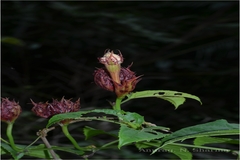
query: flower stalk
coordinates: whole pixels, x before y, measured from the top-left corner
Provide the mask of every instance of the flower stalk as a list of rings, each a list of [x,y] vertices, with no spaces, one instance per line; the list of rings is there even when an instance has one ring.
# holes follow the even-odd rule
[[[80,147],[76,141],[71,135],[68,130],[68,124],[65,124],[61,126],[62,128],[62,130],[65,136],[69,139],[76,149],[81,150],[85,150],[81,147]]]
[[[16,147],[13,136],[12,137],[12,132],[13,124],[15,123],[10,122],[8,123],[6,124],[8,124],[7,127],[6,134],[9,140],[9,142],[11,146],[15,151],[19,151],[20,150]]]
[[[113,107],[114,110],[121,110],[120,106],[121,102],[124,97],[135,89],[137,83],[141,80],[140,77],[142,76],[136,76],[135,73],[130,70],[131,65],[126,68],[122,67],[121,68],[121,63],[123,63],[123,57],[120,51],[118,51],[119,55],[113,53],[115,52],[108,50],[107,51],[102,58],[98,58],[100,63],[104,64],[105,67],[95,70],[94,75],[94,80],[97,85],[106,90],[113,92],[115,92],[116,96],[117,96],[116,103]]]
[[[123,98],[119,97],[117,97],[115,103],[115,105],[113,107],[114,110],[121,110],[121,103]]]

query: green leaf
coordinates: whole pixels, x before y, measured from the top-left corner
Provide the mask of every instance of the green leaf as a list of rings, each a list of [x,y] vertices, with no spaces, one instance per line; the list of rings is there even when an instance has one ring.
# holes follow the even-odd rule
[[[127,97],[128,98],[121,103],[124,103],[132,99],[141,98],[145,98],[154,97],[163,99],[168,101],[174,105],[176,109],[185,102],[186,99],[184,98],[190,98],[198,101],[202,104],[201,100],[197,97],[197,96],[186,93],[176,91],[162,90],[150,90],[146,91],[142,91],[128,94]]]
[[[14,159],[18,159],[17,156],[18,153],[14,150],[13,149],[10,145],[3,142],[1,142],[1,154],[6,153],[10,153]],[[2,152],[3,151],[5,152]]]
[[[177,131],[167,136],[162,139],[162,143],[166,145],[177,141],[182,141],[186,139],[198,137],[211,136],[230,135],[235,135],[239,134],[239,125],[237,124],[231,124],[229,123],[225,120],[218,120],[216,121],[207,123],[193,126],[184,128]]]
[[[83,132],[85,136],[85,140],[86,140],[92,137],[97,135],[104,134],[110,135],[116,137],[118,137],[114,134],[112,134],[108,132],[106,132],[102,130],[95,129],[87,126],[85,126],[85,129],[84,127]]]
[[[0,151],[1,155],[3,155],[9,153],[6,149],[3,149],[5,148],[1,146]]]
[[[18,151],[18,152],[13,149],[12,149],[11,145],[5,142],[1,142],[1,155],[4,154],[11,154],[14,159],[21,159],[24,155],[25,153],[23,152],[24,150],[27,146],[25,145],[16,145],[16,147],[21,151]]]
[[[169,132],[170,128],[165,127],[161,126],[147,126],[147,128],[149,128],[153,130],[158,130],[166,132]],[[145,124],[148,123],[150,122],[145,122]]]
[[[74,112],[66,113],[55,115],[49,119],[47,126],[46,126],[47,128],[54,124],[66,119],[70,119],[77,120],[82,119],[84,122],[84,117],[81,116],[88,113],[102,113],[112,115],[119,117],[119,120],[120,118],[122,122],[136,128],[140,127],[143,123],[144,121],[144,117],[136,113],[128,112],[118,111],[111,109],[94,109],[96,110],[84,111]],[[90,120],[95,120],[98,118],[96,117],[92,117],[92,119],[87,119]]]
[[[134,125],[134,128],[139,128],[144,122],[144,117],[136,113],[128,112],[124,113],[126,114],[120,116],[124,122],[128,122],[126,123],[131,126]]]
[[[211,137],[207,136],[205,137],[197,137],[194,141],[194,145],[200,146],[203,145],[207,144],[220,143],[236,144],[239,144],[239,140],[231,139],[232,138],[227,138]]]
[[[135,145],[139,150],[141,150],[145,148],[149,148],[155,146],[155,143],[147,142],[148,143],[144,142],[136,142]],[[159,146],[159,145],[158,144],[158,146]],[[156,147],[157,147],[157,146],[156,145]]]
[[[190,160],[192,159],[192,155],[191,152],[188,151],[187,148],[183,147],[170,144],[169,144],[165,146],[164,146],[153,151],[152,154],[156,153],[157,152],[162,149],[166,151],[174,154],[180,158],[182,160]]]
[[[66,119],[75,119],[79,118],[84,114],[91,112],[89,111],[81,111],[77,112],[73,112],[60,114],[55,115],[49,119],[47,126],[46,126],[47,128],[53,125],[54,124]]]
[[[110,109],[95,109],[97,110],[83,111],[76,112],[64,113],[55,115],[49,119],[47,126],[46,126],[47,128],[54,124],[66,119],[75,119],[73,120],[81,119],[82,117],[82,115],[89,113],[102,113],[109,114],[117,116],[119,115],[120,111],[118,112],[114,110]]]
[[[145,128],[141,130],[136,130],[132,128],[130,128],[125,125],[121,125],[119,133],[119,142],[118,146],[119,150],[122,146],[129,144],[133,142],[148,141],[155,139],[158,139],[163,137],[167,135],[159,132],[157,132],[152,130],[148,128]]]

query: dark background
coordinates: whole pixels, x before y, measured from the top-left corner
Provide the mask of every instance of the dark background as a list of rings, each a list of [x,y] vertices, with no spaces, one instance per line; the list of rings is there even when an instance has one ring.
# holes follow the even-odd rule
[[[101,108],[110,108],[108,101],[115,101],[115,95],[96,86],[93,80],[93,73],[96,67],[102,67],[97,58],[103,56],[105,49],[109,48],[114,50],[118,49],[123,53],[124,61],[122,66],[126,67],[133,62],[131,70],[144,77],[138,84],[135,91],[155,89],[180,91],[196,95],[204,102],[202,106],[196,101],[188,99],[186,103],[176,110],[171,103],[155,98],[133,100],[123,105],[124,110],[138,113],[144,116],[145,120],[159,125],[169,127],[174,131],[181,128],[220,119],[225,119],[232,123],[239,123],[239,96],[238,92],[239,84],[239,1],[225,2],[101,2],[54,2],[9,2],[3,1],[2,6],[2,62],[1,85],[2,97],[8,97],[19,102],[24,110],[14,126],[14,134],[17,143],[30,144],[36,137],[36,132],[44,127],[48,121],[34,115],[31,111],[30,97],[36,102],[43,101],[49,101],[53,98],[59,99],[64,96],[75,100],[80,97],[82,110]],[[106,144],[110,137],[98,137],[85,143],[81,130],[86,125],[107,131],[118,128],[108,123],[94,122],[72,125],[72,134],[84,145],[92,144],[99,145]],[[116,149],[97,152],[92,158],[155,158],[147,153],[140,153],[136,148],[126,147],[120,151]],[[49,133],[49,142],[56,145],[69,145],[67,139],[63,137],[59,129]],[[230,154],[216,153],[194,153],[194,158],[236,158]],[[172,158],[172,154],[158,153],[154,157]],[[79,158],[61,152],[62,158]],[[1,129],[4,132],[5,123]]]

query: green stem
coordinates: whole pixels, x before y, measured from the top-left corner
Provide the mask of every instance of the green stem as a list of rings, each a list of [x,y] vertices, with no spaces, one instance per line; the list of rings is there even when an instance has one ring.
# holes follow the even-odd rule
[[[19,151],[19,150],[16,146],[14,142],[14,140],[12,135],[12,131],[13,125],[15,123],[11,122],[9,123],[8,124],[6,133],[9,140],[11,146],[15,151]]]
[[[25,146],[25,150],[30,147],[40,139],[42,137],[37,137],[33,142],[26,147]]]
[[[117,140],[110,142],[102,146],[100,149],[103,149],[109,146],[118,142],[120,140]]]
[[[113,107],[114,110],[121,110],[121,102],[123,98],[118,98],[120,97],[116,98],[116,101],[114,106]]]
[[[80,147],[73,137],[71,135],[68,130],[68,124],[61,126],[62,128],[62,130],[66,137],[71,141],[75,148],[79,149],[80,150],[85,150],[81,147]]]

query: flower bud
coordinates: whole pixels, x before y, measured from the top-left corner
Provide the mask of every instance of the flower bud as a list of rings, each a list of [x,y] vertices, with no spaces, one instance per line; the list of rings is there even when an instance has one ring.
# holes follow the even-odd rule
[[[120,83],[116,83],[109,75],[109,71],[104,68],[97,69],[94,73],[94,80],[96,84],[106,90],[108,90],[116,93],[117,97],[122,97],[129,93],[135,89],[136,85],[141,79],[139,79],[141,76],[136,77],[135,73],[130,70],[131,64],[129,67],[125,68],[121,68],[119,73],[119,77]]]
[[[45,102],[47,103],[41,103],[43,102],[36,103],[31,100],[31,101],[34,106],[32,109],[33,112],[37,115],[44,118],[49,118],[53,116],[54,115],[64,113],[73,112],[77,112],[80,108],[80,99],[78,99],[75,103],[69,100],[62,98],[60,101],[56,100],[54,100],[54,98],[52,103]]]
[[[3,121],[9,123],[9,122],[13,122],[17,119],[21,112],[22,111],[20,106],[19,103],[18,103],[14,101],[15,100],[11,101],[7,98],[2,98],[1,105],[1,121]]]
[[[121,69],[121,63],[123,62],[123,58],[120,51],[119,50],[120,55],[114,54],[114,52],[113,51],[107,50],[107,51],[104,55],[103,57],[99,58],[99,62],[105,65],[105,66],[111,77],[113,81],[120,84],[119,74]]]

